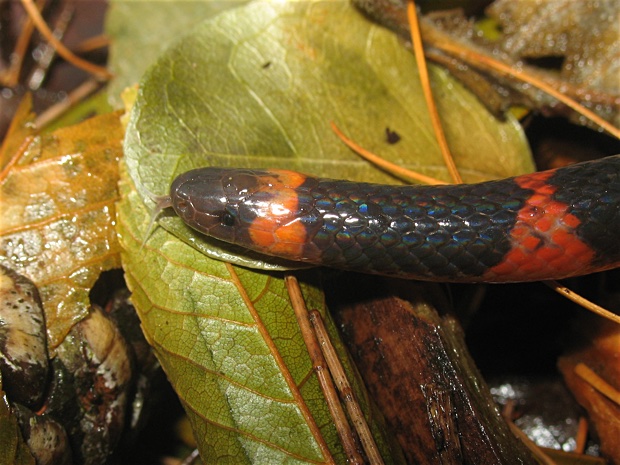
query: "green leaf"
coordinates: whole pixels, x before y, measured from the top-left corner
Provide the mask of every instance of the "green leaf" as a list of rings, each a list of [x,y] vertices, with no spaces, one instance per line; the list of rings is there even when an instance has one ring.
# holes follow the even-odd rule
[[[120,95],[125,88],[137,84],[148,67],[154,63],[163,51],[181,36],[198,24],[222,11],[244,5],[248,0],[203,0],[154,2],[142,1],[111,0],[106,17],[106,33],[112,38],[108,65],[115,77],[107,87],[107,92],[111,100],[117,107],[121,107]]]
[[[148,192],[166,194],[175,176],[192,168],[213,165],[225,166],[289,168],[324,176],[381,182],[396,182],[390,176],[357,157],[332,132],[329,124],[331,120],[361,145],[402,166],[449,180],[428,118],[417,75],[415,59],[390,32],[367,21],[346,2],[291,2],[283,4],[256,3],[224,13],[206,22],[166,52],[144,77],[127,131],[125,149],[129,172],[148,203]],[[534,170],[524,135],[514,118],[499,123],[475,98],[440,69],[431,67],[433,86],[449,142],[466,182],[509,176]],[[213,256],[229,260],[234,259],[212,241],[205,242],[174,218],[162,218],[161,225]],[[384,140],[387,127],[403,136],[400,142],[391,146]]]
[[[158,228],[146,239],[153,194],[166,194],[175,176],[192,168],[211,165],[291,168],[324,176],[393,183],[394,179],[358,158],[330,131],[330,120],[363,146],[398,164],[435,176],[447,177],[422,99],[414,58],[391,33],[371,24],[346,2],[253,3],[221,14],[204,23],[165,52],[145,76],[125,135],[126,171],[118,213],[118,229],[123,249],[123,267],[146,333],[191,418],[206,463],[236,463],[325,462],[331,453],[340,464],[345,458],[288,301],[281,274],[254,271],[208,258],[205,254],[247,265],[269,267],[252,257],[238,258],[233,250],[191,231],[172,215],[163,215]],[[476,100],[441,70],[432,68],[432,78],[449,139],[465,177],[471,181],[506,176],[533,169],[523,135],[514,119],[498,123]],[[312,285],[307,290],[329,324],[320,289]],[[385,128],[397,131],[403,139],[393,146],[385,141]],[[388,463],[391,459],[375,421],[371,424]],[[358,383],[358,397],[366,398]]]
[[[332,454],[337,463],[346,463],[332,419],[328,411],[286,292],[282,277],[278,274],[260,273],[207,258],[162,229],[155,230],[147,245],[140,245],[149,221],[149,214],[127,178],[123,176],[118,231],[125,252],[122,257],[126,278],[145,333],[188,413],[205,463],[325,463]],[[325,310],[320,291],[311,284],[304,289],[311,308],[319,309],[335,334],[335,330]],[[365,395],[358,388],[358,396],[363,400]],[[380,430],[375,426],[375,432],[380,440]],[[344,349],[340,349],[342,357],[346,357]]]

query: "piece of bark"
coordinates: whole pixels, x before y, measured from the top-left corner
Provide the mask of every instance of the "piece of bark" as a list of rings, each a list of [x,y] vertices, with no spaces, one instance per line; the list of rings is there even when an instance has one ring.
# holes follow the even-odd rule
[[[349,287],[338,285],[339,297],[332,307],[344,333],[344,337],[371,394],[377,403],[410,463],[475,464],[523,464],[536,462],[520,440],[516,439],[499,413],[486,386],[467,351],[460,328],[453,318],[439,316],[429,300],[429,289],[436,289],[434,285],[405,283],[400,288],[388,280],[385,289],[377,289],[377,278],[367,282],[368,277],[356,276]]]

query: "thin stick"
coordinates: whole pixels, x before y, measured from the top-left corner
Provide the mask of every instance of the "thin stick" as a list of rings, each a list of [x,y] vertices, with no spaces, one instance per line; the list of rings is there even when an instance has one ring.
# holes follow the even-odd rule
[[[61,115],[77,102],[80,101],[94,92],[101,87],[100,81],[91,78],[84,82],[68,94],[67,98],[57,103],[50,107],[38,116],[36,120],[36,124],[38,128],[42,128]]]
[[[110,37],[106,34],[101,34],[83,40],[80,44],[73,48],[74,53],[83,53],[88,52],[109,46],[110,42]]]
[[[542,449],[538,446],[518,427],[511,421],[507,421],[508,424],[513,434],[523,442],[525,446],[529,449],[539,462],[545,465],[557,465],[555,461],[546,454],[544,453]]]
[[[365,149],[350,139],[331,121],[330,125],[335,134],[350,148],[363,158],[373,164],[379,167],[389,173],[406,181],[412,181],[432,185],[442,185],[447,184],[440,180],[417,173],[403,168],[380,157]]]
[[[332,344],[320,313],[313,309],[310,313],[310,320],[322,351],[330,371],[333,377],[346,409],[357,432],[365,452],[371,465],[383,465],[384,463],[359,403],[349,382],[345,371]]]
[[[543,283],[561,295],[574,302],[586,309],[596,314],[614,322],[620,325],[620,316],[619,316],[600,306],[588,300],[566,287],[555,281],[543,281]]]
[[[620,406],[620,392],[613,386],[607,382],[597,374],[593,370],[583,363],[579,363],[575,366],[574,370],[577,375],[589,384],[600,393],[619,406]]]
[[[28,147],[32,142],[34,138],[33,136],[27,136],[17,150],[13,155],[2,171],[0,171],[0,182],[5,179],[12,168],[21,158]],[[4,147],[0,148],[0,152],[3,151]]]
[[[304,418],[306,424],[317,445],[323,456],[323,462],[331,465],[335,465],[335,461],[330,450],[326,439],[323,434],[310,409],[310,405],[302,394],[301,389],[306,379],[295,379],[292,372],[286,364],[282,352],[277,346],[273,338],[264,324],[255,305],[255,301],[250,296],[248,290],[242,282],[237,271],[231,263],[225,263],[226,267],[230,275],[231,280],[237,289],[251,316],[257,325],[257,329],[275,360],[274,361],[281,369],[281,373],[287,386],[291,394],[291,398],[297,405],[298,410]]]
[[[46,78],[50,67],[57,53],[55,48],[47,41],[38,45],[33,51],[33,55],[36,55],[35,61],[37,66],[32,70],[28,79],[28,87],[31,91],[35,91],[39,89]],[[54,26],[52,34],[57,40],[61,41],[65,34],[73,17],[75,10],[75,5],[68,3],[63,8]]]
[[[407,14],[414,54],[415,55],[424,96],[435,135],[436,140],[441,150],[446,166],[451,177],[455,183],[459,184],[463,182],[456,166],[443,130],[443,126],[440,119],[434,100],[430,84],[422,40],[414,0],[409,0],[407,7]]]
[[[575,441],[576,441],[575,452],[579,454],[584,454],[587,440],[588,428],[588,420],[584,417],[579,417],[578,428]]]
[[[36,27],[46,40],[56,49],[57,53],[75,66],[88,72],[101,79],[106,80],[112,77],[111,73],[103,67],[98,66],[91,63],[78,57],[69,50],[57,39],[54,36],[45,22],[36,6],[32,0],[21,0],[22,4]]]
[[[324,357],[315,334],[311,326],[308,313],[298,281],[293,275],[286,275],[285,282],[287,289],[301,332],[327,404],[347,457],[348,463],[363,465],[364,461],[357,449],[351,428],[347,421],[345,413],[341,405]]]
[[[15,47],[11,55],[9,68],[3,77],[3,82],[5,86],[10,87],[16,86],[19,80],[19,77],[25,55],[34,30],[34,25],[32,19],[27,16],[24,21]],[[39,0],[39,7],[42,8],[45,3],[45,0]]]

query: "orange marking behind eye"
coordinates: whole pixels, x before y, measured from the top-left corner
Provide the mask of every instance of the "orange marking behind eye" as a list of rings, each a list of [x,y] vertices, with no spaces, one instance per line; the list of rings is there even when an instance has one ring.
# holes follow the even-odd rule
[[[274,176],[264,177],[264,185],[270,184],[275,189],[294,189],[302,185],[307,180],[307,176],[297,172],[285,170],[271,170]]]
[[[271,192],[272,198],[269,203],[249,227],[249,235],[255,248],[267,254],[295,260],[303,259],[303,252],[307,239],[306,228],[299,219],[299,203],[297,193],[295,189],[304,183],[307,177],[302,174],[283,170],[273,170],[274,176],[267,176],[261,179],[264,190]]]
[[[546,182],[553,172],[544,172],[516,178],[515,181],[521,188],[532,189],[536,192],[529,198],[518,214],[516,223],[511,232],[512,249],[507,253],[502,262],[491,268],[484,275],[485,279],[498,280],[498,277],[510,275],[513,280],[528,279],[546,279],[550,276],[566,276],[583,272],[589,268],[595,253],[590,247],[579,239],[575,230],[580,224],[580,220],[569,212],[569,205],[551,199],[557,187]]]

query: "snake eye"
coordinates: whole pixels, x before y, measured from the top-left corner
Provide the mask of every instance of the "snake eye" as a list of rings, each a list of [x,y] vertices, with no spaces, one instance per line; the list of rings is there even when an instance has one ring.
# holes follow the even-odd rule
[[[221,225],[230,227],[234,226],[235,222],[235,220],[234,216],[230,213],[226,211],[224,211],[220,213],[220,223]]]

